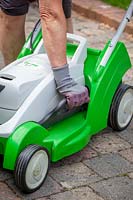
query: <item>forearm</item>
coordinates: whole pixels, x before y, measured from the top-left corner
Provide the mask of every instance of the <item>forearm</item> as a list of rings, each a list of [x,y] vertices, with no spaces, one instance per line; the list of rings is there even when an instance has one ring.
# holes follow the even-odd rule
[[[66,56],[66,21],[62,7],[62,0],[40,0],[39,3],[41,20],[42,24],[43,36],[44,41],[46,50],[50,61],[52,66],[54,67],[58,67],[62,66],[67,63]]]

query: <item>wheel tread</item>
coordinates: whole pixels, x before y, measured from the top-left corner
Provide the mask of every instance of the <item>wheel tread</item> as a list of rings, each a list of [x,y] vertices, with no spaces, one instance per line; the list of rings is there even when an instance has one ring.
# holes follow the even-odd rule
[[[17,160],[17,161],[14,174],[15,180],[16,185],[24,192],[26,193],[30,193],[35,191],[41,186],[43,182],[37,187],[38,188],[32,189],[28,188],[25,182],[25,177],[26,169],[28,165],[30,159],[31,159],[34,154],[35,153],[40,150],[45,150],[46,154],[47,152],[48,158],[49,160],[49,155],[47,150],[44,148],[38,145],[30,145],[24,149],[20,154]],[[49,163],[48,165],[48,170],[49,168]],[[48,171],[47,172],[48,174]],[[47,177],[47,174],[46,175]]]
[[[117,115],[120,102],[123,96],[128,89],[133,89],[133,86],[132,86],[125,84],[122,83],[118,88],[114,96],[111,106],[109,115],[108,124],[113,130],[117,131],[121,131],[127,128],[127,127],[130,123],[132,119],[131,117],[131,119],[127,125],[123,127],[120,127],[117,119]]]

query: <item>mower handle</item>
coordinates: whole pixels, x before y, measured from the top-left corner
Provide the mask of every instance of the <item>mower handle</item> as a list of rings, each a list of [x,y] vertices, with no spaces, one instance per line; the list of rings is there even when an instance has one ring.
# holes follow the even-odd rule
[[[104,56],[103,57],[101,61],[99,66],[105,67],[109,59],[112,54],[113,50],[114,50],[119,39],[125,28],[127,24],[131,19],[131,18],[133,15],[133,0],[132,0],[125,15],[118,28],[117,31],[111,41],[108,48],[107,49]]]
[[[72,41],[70,42],[75,42],[79,44],[72,58],[71,62],[77,64],[84,63],[84,61],[87,56],[87,39],[81,36],[73,34],[67,33],[67,40]]]
[[[72,63],[75,64],[79,64],[84,63],[85,60],[87,56],[87,39],[81,36],[80,36],[73,34],[67,33],[67,40],[72,41],[70,42],[75,42],[79,44],[71,60]],[[45,46],[43,39],[41,39],[41,40],[34,52],[36,54],[42,53],[43,50],[45,53],[44,44]]]

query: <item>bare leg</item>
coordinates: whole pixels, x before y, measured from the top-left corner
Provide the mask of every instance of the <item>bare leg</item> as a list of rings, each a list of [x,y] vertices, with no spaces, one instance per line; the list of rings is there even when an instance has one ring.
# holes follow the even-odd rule
[[[5,66],[6,65],[10,63],[16,59],[25,41],[24,22],[25,24],[25,15],[19,16],[11,16],[7,15],[2,11],[0,11],[0,50],[2,53],[4,57]]]
[[[84,87],[79,85],[70,77],[69,70],[66,57],[66,22],[62,6],[62,0],[39,0],[40,6],[40,11],[42,23],[43,36],[45,45],[48,55],[50,61],[53,68],[53,71],[57,89],[60,94],[65,96],[68,104],[68,106],[71,110],[74,106],[75,107],[79,106],[89,101],[88,92],[87,88]]]
[[[66,21],[63,10],[62,5],[62,0],[39,0],[40,12],[42,24],[43,36],[45,45],[51,64],[53,67],[57,67],[65,65],[67,63],[66,56]]]
[[[66,19],[67,27],[67,32],[69,33],[73,33],[73,27],[72,22],[72,18],[71,17]]]
[[[73,33],[73,28],[71,14],[72,16],[72,0],[62,0],[62,5],[66,19],[67,27],[67,32],[69,33]]]

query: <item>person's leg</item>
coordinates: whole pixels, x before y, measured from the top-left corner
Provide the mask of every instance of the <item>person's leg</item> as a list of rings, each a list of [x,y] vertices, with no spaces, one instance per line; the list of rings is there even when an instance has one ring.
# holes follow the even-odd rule
[[[73,33],[73,28],[72,17],[66,19],[67,27],[67,32],[69,33]]]
[[[87,88],[78,84],[70,77],[69,70],[66,57],[66,22],[65,17],[62,6],[62,0],[39,0],[40,13],[41,17],[43,35],[45,46],[50,62],[52,66],[55,80],[57,88],[57,90],[60,94],[65,96],[68,104],[68,106],[71,110],[74,106],[75,107],[79,106],[89,101],[88,92]]]
[[[4,0],[0,0],[0,8],[1,6],[0,15],[0,50],[2,53],[4,58],[5,64],[6,65],[10,63],[16,59],[25,41],[25,33],[24,29],[25,19],[25,14],[27,13],[28,9],[28,4],[29,6],[28,0],[10,0],[6,1]]]
[[[71,18],[72,8],[72,0],[62,0],[62,2],[64,13],[66,18],[67,28],[67,32],[69,33],[73,33],[72,16]]]
[[[66,56],[66,21],[64,13],[62,7],[62,0],[39,0],[40,15],[42,24],[43,37],[44,39],[45,45],[51,64],[53,67],[57,67],[65,65],[67,63]]]
[[[0,11],[0,45],[0,49],[3,55],[5,64],[6,65],[10,63],[16,59],[25,41],[25,34],[24,29],[25,15],[21,16],[11,16],[6,14],[2,11]]]

